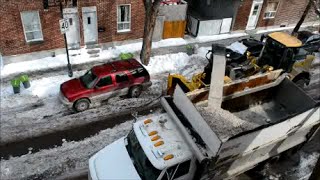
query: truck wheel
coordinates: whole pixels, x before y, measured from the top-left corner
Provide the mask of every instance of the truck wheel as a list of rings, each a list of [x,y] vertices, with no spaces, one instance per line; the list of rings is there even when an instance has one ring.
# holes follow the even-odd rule
[[[139,86],[134,86],[130,88],[128,96],[130,98],[136,98],[140,96],[141,92],[141,87]]]
[[[84,99],[80,99],[75,102],[73,107],[75,111],[80,112],[87,110],[89,107],[90,103],[88,99],[86,99],[82,98]]]
[[[297,86],[303,89],[306,85],[307,87],[307,85],[309,82],[309,80],[305,78],[302,78],[294,82]]]

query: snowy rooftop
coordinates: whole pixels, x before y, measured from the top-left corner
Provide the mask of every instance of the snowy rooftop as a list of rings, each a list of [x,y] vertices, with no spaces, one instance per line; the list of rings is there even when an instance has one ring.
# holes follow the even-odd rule
[[[134,124],[134,130],[141,145],[148,158],[154,167],[160,170],[178,163],[187,160],[191,158],[192,154],[188,146],[177,131],[175,126],[172,121],[168,121],[169,118],[167,114],[161,114],[159,115],[155,115],[145,120],[139,121]],[[165,160],[167,156],[168,160]]]

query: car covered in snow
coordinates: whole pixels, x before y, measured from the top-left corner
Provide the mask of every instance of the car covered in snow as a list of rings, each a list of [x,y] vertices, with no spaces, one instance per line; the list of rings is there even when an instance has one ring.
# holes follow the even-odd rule
[[[127,60],[121,60],[115,61],[101,65],[95,66],[86,72],[83,76],[69,80],[61,84],[60,89],[60,99],[64,104],[78,112],[84,111],[89,108],[92,103],[98,101],[106,100],[112,97],[121,96],[128,96],[126,97],[136,98],[140,96],[141,92],[151,86],[150,76],[148,72],[137,60],[133,59]]]

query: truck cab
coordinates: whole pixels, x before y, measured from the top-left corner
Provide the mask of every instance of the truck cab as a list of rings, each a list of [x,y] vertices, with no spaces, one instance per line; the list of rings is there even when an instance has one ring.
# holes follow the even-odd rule
[[[176,130],[175,124],[170,121],[168,115],[164,113],[159,115],[146,118],[133,124],[133,128],[129,134],[125,137],[120,139],[101,150],[89,159],[90,178],[95,180],[102,179],[132,179],[169,180],[176,179],[174,180],[190,179],[194,176],[196,169],[196,160],[188,146],[180,135]]]

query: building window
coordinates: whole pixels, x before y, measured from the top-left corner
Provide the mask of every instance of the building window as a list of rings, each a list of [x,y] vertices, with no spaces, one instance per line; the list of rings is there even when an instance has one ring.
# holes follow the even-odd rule
[[[43,35],[42,33],[40,20],[39,13],[38,11],[23,11],[25,12],[21,12],[21,15],[22,23],[24,31],[26,42],[43,41]]]
[[[264,14],[264,17],[265,19],[274,18],[276,14],[277,9],[279,2],[271,2],[267,4],[266,10]]]
[[[129,5],[120,5],[118,6],[117,15],[117,31],[120,32],[125,32],[130,31],[131,21],[131,6]]]

